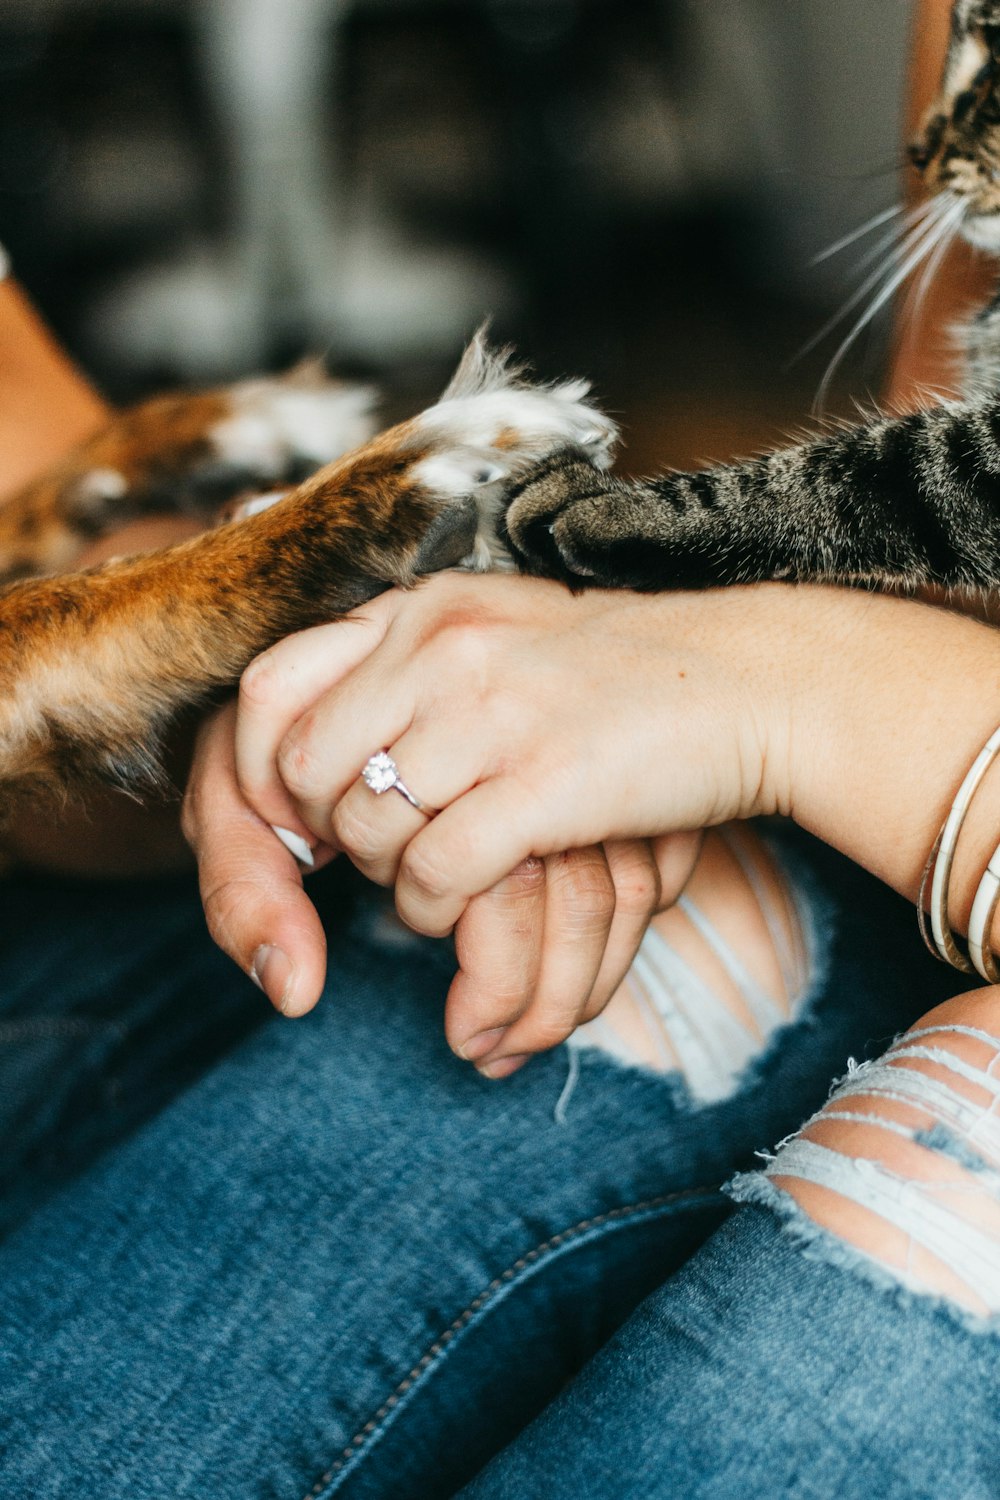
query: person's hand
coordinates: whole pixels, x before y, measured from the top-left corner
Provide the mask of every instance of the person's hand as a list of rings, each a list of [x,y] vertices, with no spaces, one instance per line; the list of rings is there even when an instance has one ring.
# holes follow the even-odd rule
[[[199,730],[181,813],[182,831],[197,860],[201,897],[211,936],[267,994],[276,1008],[288,1015],[302,1014],[316,1003],[325,978],[326,942],[320,918],[305,892],[299,863],[272,830],[245,802],[236,779],[234,751],[236,704],[231,702],[206,717]],[[331,856],[317,855],[317,867]]]
[[[603,1010],[624,980],[653,915],[674,903],[690,876],[700,848],[700,833],[649,840],[626,839],[522,861],[510,875],[468,902],[454,929],[458,970],[451,984],[445,1008],[445,1033],[454,1051],[492,1078],[507,1077],[537,1052],[554,1047]]]
[[[559,587],[533,580],[448,576],[432,580],[414,595],[387,594],[341,623],[295,636],[261,657],[243,677],[235,761],[243,794],[264,823],[280,823],[306,836],[320,858],[341,847],[364,872],[385,885],[396,881],[399,910],[416,930],[443,934],[455,923],[461,967],[445,1020],[453,1047],[471,1057],[469,1038],[510,1027],[503,1049],[549,1046],[605,1002],[629,963],[650,914],[675,899],[691,867],[694,829],[782,804],[788,692],[782,660],[795,653],[795,635],[767,599],[781,589],[656,599],[595,593],[575,598]],[[431,821],[396,793],[378,798],[356,778],[370,752],[389,746],[411,787],[444,811]],[[647,877],[615,879],[615,869],[648,870],[648,855],[621,854],[619,841],[686,828],[686,839],[659,843],[659,897]],[[562,951],[554,971],[571,982],[542,983],[553,951]],[[585,942],[573,935],[574,924],[594,929]]]
[[[434,578],[412,594],[389,592],[337,623],[293,636],[259,657],[242,678],[237,735],[236,769],[245,798],[266,821],[292,827],[318,845],[344,849],[361,871],[382,884],[394,883],[401,918],[418,931],[439,936],[451,930],[471,897],[489,889],[524,860],[618,839],[700,828],[781,806],[789,707],[783,661],[796,651],[778,608],[770,625],[767,610],[782,590],[734,590],[709,594],[651,597],[593,592],[574,597],[559,585],[521,578],[449,575]],[[388,748],[409,788],[440,814],[430,819],[396,793],[376,797],[358,777],[369,756]]]
[[[532,1053],[554,1045],[601,1010],[623,979],[653,913],[672,903],[687,879],[698,850],[697,836],[652,841],[631,840],[525,861],[489,891],[470,901],[455,930],[458,970],[446,1001],[445,1032],[454,1050],[492,1078],[510,1075]],[[269,825],[247,806],[236,780],[234,751],[235,703],[211,715],[200,731],[183,811],[184,830],[197,857],[203,903],[212,936],[287,1015],[303,1015],[319,997],[325,973],[326,945],[322,927],[304,889],[300,867]],[[330,859],[329,849],[317,849],[317,863]]]

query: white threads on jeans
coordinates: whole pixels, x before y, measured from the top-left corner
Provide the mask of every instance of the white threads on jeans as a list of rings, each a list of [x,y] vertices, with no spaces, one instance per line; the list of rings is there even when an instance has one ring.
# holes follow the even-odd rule
[[[915,1180],[892,1172],[876,1160],[848,1156],[800,1137],[782,1149],[771,1172],[788,1177],[796,1177],[831,1190],[870,1211],[908,1236],[911,1248],[919,1246],[928,1251],[983,1300],[992,1314],[1000,1311],[1000,1241],[962,1217],[960,1199],[979,1192],[985,1185],[979,1173],[972,1183]],[[913,1290],[927,1290],[926,1278],[916,1276],[910,1263],[900,1271],[900,1279]],[[1000,1176],[991,1172],[989,1186],[995,1196],[1000,1186]]]
[[[730,1097],[748,1068],[777,1029],[792,1020],[810,984],[813,966],[808,899],[787,873],[772,863],[762,870],[765,852],[750,852],[743,835],[724,830],[720,838],[730,859],[730,880],[748,889],[759,913],[762,946],[768,947],[781,980],[774,991],[764,985],[721,933],[714,912],[724,916],[725,890],[709,888],[697,901],[684,894],[676,906],[695,941],[683,956],[654,924],[647,931],[622,989],[604,1015],[580,1028],[569,1041],[572,1048],[598,1047],[627,1064],[645,1063],[659,1071],[680,1071],[693,1098],[704,1104]],[[777,883],[781,904],[776,900],[767,873]]]
[[[989,1070],[975,1069],[945,1049],[913,1046],[914,1040],[942,1032],[969,1036],[1000,1048],[1000,1042],[983,1032],[970,1028],[957,1026],[928,1028],[909,1033],[880,1060],[856,1070],[837,1089],[834,1097],[838,1100],[860,1095],[878,1097],[923,1107],[938,1122],[969,1143],[978,1142],[988,1154],[1000,1160],[1000,1119],[995,1112],[1000,1095],[1000,1082]],[[924,1071],[898,1065],[909,1060],[928,1061],[985,1090],[993,1099],[987,1110],[954,1089],[945,1081]]]
[[[871,1249],[871,1228],[862,1249],[893,1272],[904,1286],[923,1293],[950,1291],[986,1316],[1000,1312],[1000,1082],[993,1072],[1000,1064],[1000,1039],[974,1027],[940,1025],[908,1033],[879,1060],[854,1069],[834,1093],[830,1103],[769,1161],[766,1176],[819,1186],[867,1212],[905,1238],[883,1257]],[[982,1066],[952,1050],[942,1044],[950,1038],[963,1038],[990,1050],[990,1061]],[[878,1132],[867,1139],[858,1133],[850,1137],[850,1152],[830,1140],[838,1122]],[[849,1216],[845,1221],[845,1239],[856,1244]],[[824,1140],[815,1140],[813,1126],[824,1127]],[[900,1243],[905,1247],[905,1264],[900,1263]],[[898,1139],[906,1141],[901,1159]]]

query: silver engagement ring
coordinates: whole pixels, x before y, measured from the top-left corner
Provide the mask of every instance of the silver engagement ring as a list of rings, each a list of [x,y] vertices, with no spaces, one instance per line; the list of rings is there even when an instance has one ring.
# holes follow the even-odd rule
[[[402,779],[396,764],[387,751],[383,750],[372,755],[366,763],[361,773],[362,778],[371,791],[378,795],[393,789],[400,793],[413,807],[428,817],[435,817],[439,810],[431,807],[425,803],[410,790]]]

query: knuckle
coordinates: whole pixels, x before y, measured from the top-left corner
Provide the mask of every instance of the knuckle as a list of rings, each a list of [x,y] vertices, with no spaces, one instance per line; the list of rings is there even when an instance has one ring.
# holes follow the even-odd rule
[[[513,980],[508,981],[492,979],[476,1006],[481,1016],[489,1018],[482,1028],[489,1026],[510,1026],[524,1015],[533,998],[529,986]]]
[[[420,898],[433,902],[443,899],[452,893],[452,878],[440,855],[424,847],[418,839],[409,845],[402,858],[400,869],[400,877]]]
[[[427,643],[445,668],[466,673],[481,673],[492,657],[496,633],[495,625],[486,610],[470,601],[456,601],[441,612],[428,628]]]
[[[623,869],[615,871],[616,911],[628,915],[645,917],[655,910],[659,903],[661,892],[661,881],[655,864],[636,859]]]
[[[494,893],[497,897],[515,900],[527,896],[534,896],[545,887],[546,877],[544,862],[536,857],[530,856],[518,865],[495,889]]]
[[[616,907],[616,891],[610,872],[604,860],[579,858],[562,861],[556,878],[562,889],[563,922],[565,926],[576,931],[589,931],[607,925],[613,917]]]
[[[362,859],[373,859],[379,852],[375,831],[372,826],[358,809],[351,798],[346,798],[334,809],[331,820],[333,831],[338,842],[349,855]]]
[[[532,1050],[545,1051],[562,1044],[575,1029],[577,1017],[575,1010],[571,1015],[555,1013],[532,1018],[530,1027],[526,1027],[523,1035],[518,1044],[522,1042]]]
[[[252,707],[271,705],[277,696],[280,680],[280,674],[274,651],[267,651],[250,663],[244,671],[240,679],[239,694],[241,701]]]
[[[276,760],[279,775],[286,788],[293,796],[305,799],[312,799],[320,792],[322,781],[322,766],[304,734],[300,731],[288,736],[279,748]]]
[[[245,926],[248,909],[252,910],[250,899],[254,893],[254,887],[249,880],[230,879],[210,888],[202,893],[202,904],[209,933],[218,946],[231,955],[238,956],[240,945],[238,940],[241,924]]]

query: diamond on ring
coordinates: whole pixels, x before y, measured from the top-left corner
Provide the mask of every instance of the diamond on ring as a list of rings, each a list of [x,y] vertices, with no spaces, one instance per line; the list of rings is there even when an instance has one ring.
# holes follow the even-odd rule
[[[413,793],[402,779],[396,763],[384,749],[371,756],[362,769],[361,776],[365,783],[377,796],[389,790],[396,790],[417,810],[429,817],[435,817],[439,810],[429,806]]]
[[[366,784],[377,796],[395,787],[399,778],[397,765],[385,750],[372,755],[362,770],[362,776]]]

